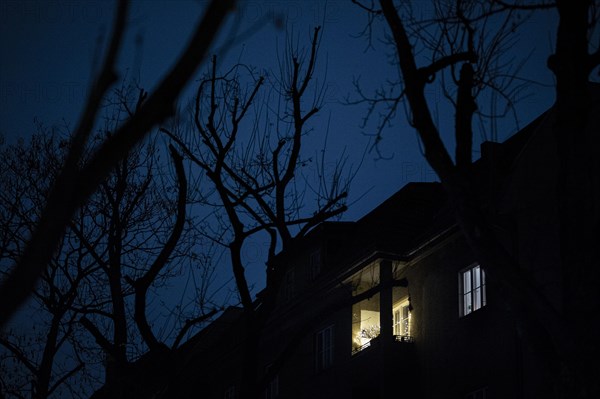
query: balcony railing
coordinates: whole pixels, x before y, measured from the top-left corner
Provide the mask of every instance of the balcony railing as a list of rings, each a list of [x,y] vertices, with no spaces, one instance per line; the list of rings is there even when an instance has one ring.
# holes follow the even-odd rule
[[[414,341],[414,337],[407,335],[394,335],[394,337],[395,341],[400,342],[413,343]]]
[[[352,351],[352,356],[353,356],[359,353],[365,349],[373,345],[376,345],[379,341],[379,336],[377,337],[372,339],[361,346],[357,347],[354,347]],[[407,335],[394,335],[394,342],[410,343],[414,343],[414,337]]]
[[[354,347],[352,351],[352,356],[356,355],[357,354],[367,348],[371,346],[371,341],[370,341],[358,347]]]

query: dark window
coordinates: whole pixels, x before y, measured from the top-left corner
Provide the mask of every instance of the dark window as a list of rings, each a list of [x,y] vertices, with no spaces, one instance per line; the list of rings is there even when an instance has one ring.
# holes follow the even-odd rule
[[[315,335],[315,340],[316,370],[319,371],[326,369],[332,366],[333,362],[333,324],[319,331]]]
[[[295,282],[294,269],[291,269],[287,270],[284,276],[284,284],[283,288],[284,292],[284,300],[290,300],[294,297],[295,291]]]
[[[310,256],[309,260],[310,266],[311,278],[312,280],[316,279],[319,274],[321,271],[321,252],[319,251],[314,251]]]
[[[486,399],[487,395],[487,387],[485,387],[476,390],[465,395],[465,399]]]
[[[266,387],[265,392],[264,398],[267,399],[274,399],[279,397],[279,390],[278,375],[276,374],[269,382]],[[265,373],[268,373],[270,371],[271,365],[269,365],[265,367]]]
[[[224,395],[224,399],[235,399],[236,397],[236,393],[235,386],[233,385],[227,388]]]

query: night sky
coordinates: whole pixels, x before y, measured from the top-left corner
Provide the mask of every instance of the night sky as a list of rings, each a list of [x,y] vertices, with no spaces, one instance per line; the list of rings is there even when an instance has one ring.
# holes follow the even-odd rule
[[[282,49],[286,39],[286,30],[308,46],[313,27],[323,25],[323,35],[316,76],[326,77],[328,92],[325,106],[313,123],[314,132],[308,141],[307,151],[317,154],[323,146],[324,134],[329,123],[328,156],[332,163],[345,148],[351,165],[357,167],[371,140],[359,126],[366,111],[364,107],[343,105],[343,99],[355,95],[351,79],[360,76],[364,91],[369,93],[388,79],[397,79],[397,71],[388,63],[390,50],[377,39],[374,48],[366,51],[367,41],[358,36],[367,22],[364,12],[348,1],[241,1],[235,15],[229,21],[214,49],[223,64],[241,61],[267,71],[276,69],[276,53]],[[114,4],[108,1],[25,1],[1,0],[0,8],[0,132],[8,143],[35,132],[35,119],[47,126],[73,127],[81,110],[89,82],[99,63],[98,51],[110,30]],[[150,91],[172,64],[185,45],[206,4],[202,1],[188,0],[166,1],[142,0],[132,2],[125,44],[119,57],[120,73],[139,78],[142,87]],[[416,135],[400,114],[386,133],[382,147],[387,160],[377,159],[377,153],[368,152],[351,188],[349,209],[344,220],[356,220],[410,181],[436,180],[435,176],[422,157]],[[522,73],[523,78],[534,79],[544,85],[532,85],[529,97],[520,104],[517,116],[521,128],[553,103],[552,76],[545,67],[546,58],[553,47],[556,20],[555,11],[540,13],[529,22],[513,49],[517,58],[532,54]],[[451,132],[454,121],[442,122],[451,116],[441,94],[434,91],[432,95],[443,131]],[[514,119],[500,125],[499,140],[504,140],[516,131]],[[263,267],[257,252],[253,281],[261,288]],[[225,39],[247,31],[247,35],[237,38],[232,46],[222,47]],[[474,152],[477,159],[481,137],[475,137]],[[417,6],[427,10],[427,2],[414,2]],[[250,247],[247,256],[253,257]],[[451,136],[443,137],[451,143]]]

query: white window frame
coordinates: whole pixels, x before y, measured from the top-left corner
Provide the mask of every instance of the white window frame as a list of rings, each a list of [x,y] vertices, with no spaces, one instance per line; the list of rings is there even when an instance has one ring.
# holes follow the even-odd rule
[[[459,316],[462,317],[466,316],[482,308],[487,305],[486,292],[486,282],[484,269],[477,263],[476,263],[460,271],[459,274]]]
[[[315,368],[317,372],[330,368],[333,364],[334,344],[334,326],[331,325],[323,329],[322,329],[315,333]]]

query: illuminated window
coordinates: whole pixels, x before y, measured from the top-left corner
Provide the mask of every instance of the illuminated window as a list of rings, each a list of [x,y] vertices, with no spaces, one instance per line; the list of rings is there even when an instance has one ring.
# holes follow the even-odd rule
[[[371,296],[352,304],[352,356],[369,347],[376,341],[372,341],[381,335],[382,319],[385,324],[384,330],[396,337],[396,341],[407,342],[412,342],[410,331],[411,306],[410,304],[406,279],[401,278],[400,267],[396,267],[392,270],[394,283],[391,298],[388,294],[384,298],[389,301],[383,308],[391,310],[391,315],[381,315],[382,303],[382,294],[377,291],[388,289],[380,285],[380,262],[373,262],[349,277],[345,282],[352,290],[352,295],[366,297],[365,293]]]
[[[485,274],[484,270],[479,265],[475,265],[459,273],[460,295],[460,304],[459,308],[461,317],[469,314],[481,308],[486,305],[486,297]]]
[[[380,335],[380,294],[376,293],[371,297],[358,302],[352,305],[352,354],[355,354],[370,346],[370,341]],[[357,296],[380,285],[379,265],[376,262],[365,267],[351,277],[350,282],[352,289],[352,295]]]
[[[352,353],[355,354],[370,346],[370,341],[380,335],[380,294],[378,293],[369,298],[352,305]]]
[[[319,331],[315,334],[315,344],[316,366],[316,371],[320,371],[328,368],[332,366],[333,362],[333,324],[324,329]]]
[[[408,298],[406,298],[393,306],[393,334],[397,337],[410,337],[410,304]]]

